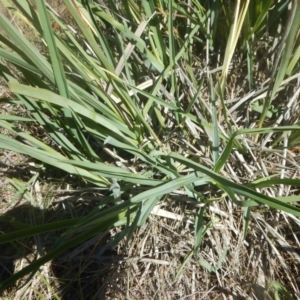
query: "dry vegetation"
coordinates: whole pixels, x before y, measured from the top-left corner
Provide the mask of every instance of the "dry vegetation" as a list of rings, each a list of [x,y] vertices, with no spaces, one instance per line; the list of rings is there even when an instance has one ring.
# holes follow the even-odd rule
[[[154,209],[145,224],[122,238],[124,226],[104,231],[78,246],[72,248],[42,266],[32,277],[26,276],[15,285],[5,290],[0,299],[65,299],[269,299],[274,299],[276,292],[280,292],[281,299],[300,299],[300,246],[299,242],[300,222],[299,217],[265,206],[257,206],[252,209],[247,236],[243,237],[243,221],[245,210],[230,201],[216,187],[207,185],[199,187],[199,192],[209,199],[220,199],[210,204],[202,218],[207,225],[197,259],[193,254],[195,225],[194,217],[199,211],[200,203],[186,195],[184,190],[177,190],[165,196]],[[101,199],[107,196],[107,189],[101,188],[48,165],[40,166],[40,162],[31,157],[3,149],[0,153],[0,194],[1,234],[22,228],[28,224],[35,225],[88,215],[96,205],[103,205]],[[285,178],[300,179],[299,153],[297,147],[287,150],[283,146],[273,150],[267,146],[280,135],[274,133],[257,143],[247,136],[251,150],[248,154],[233,153],[222,172],[223,176],[241,184],[246,184],[258,179],[284,173]],[[0,246],[0,281],[7,279],[11,273],[15,273],[34,260],[45,255],[63,231],[58,230]],[[257,126],[259,115],[244,104],[251,93],[247,80],[247,64],[244,58],[235,57],[231,65],[229,78],[225,88],[227,97],[225,101],[234,130],[241,128],[250,120],[249,128]],[[277,108],[284,107],[291,108],[282,122],[282,114],[266,120],[265,126],[292,125],[299,121],[299,73],[295,79],[289,81],[290,88],[282,90],[272,105]],[[193,138],[183,137],[173,127],[168,136],[172,150],[182,153],[193,153],[196,161],[212,169],[211,151],[205,148],[207,136],[203,133],[202,143],[194,142]],[[267,90],[269,74],[264,46],[271,47],[273,41],[265,40],[255,49],[262,57],[257,63],[253,76],[255,89],[251,99],[261,96]],[[17,105],[11,101],[15,97],[1,79],[0,100],[1,115],[31,116],[23,105]],[[275,186],[256,188],[261,192],[271,197],[300,195],[298,186]],[[18,130],[27,131],[49,145],[50,136],[33,122],[29,125],[17,123]],[[37,42],[33,32],[2,5],[1,10],[21,32]],[[58,1],[48,1],[54,10],[72,25],[76,26],[65,7]],[[205,50],[198,55],[194,73],[201,77],[201,65],[206,61]],[[204,103],[209,103],[209,85],[204,84],[200,94]],[[223,256],[220,267],[216,272],[204,266],[202,258],[215,267]],[[224,124],[223,130],[227,130],[221,106],[218,112],[218,122]],[[133,188],[127,191],[129,198],[140,193]],[[182,85],[189,86],[189,82],[182,72]],[[20,80],[25,80],[12,66],[11,69]],[[217,77],[217,63],[210,73]],[[12,134],[1,127],[1,134]],[[175,121],[166,117],[166,123]],[[169,96],[166,90],[161,97]],[[198,149],[204,150],[201,157]],[[289,294],[284,294],[284,287]],[[212,56],[211,60],[219,60]]]

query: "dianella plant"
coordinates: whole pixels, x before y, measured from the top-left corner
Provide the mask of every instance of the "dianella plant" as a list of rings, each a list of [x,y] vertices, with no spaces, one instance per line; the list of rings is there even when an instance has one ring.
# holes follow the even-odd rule
[[[290,193],[291,189],[300,188],[300,178],[284,168],[292,161],[291,167],[298,166],[289,150],[299,145],[300,138],[298,121],[299,67],[300,46],[299,41],[300,6],[297,0],[273,1],[183,1],[159,0],[121,1],[62,0],[67,19],[51,6],[51,1],[33,1],[1,0],[3,11],[0,16],[0,75],[8,83],[10,98],[1,100],[25,109],[27,115],[1,113],[0,149],[16,152],[36,159],[36,177],[40,169],[58,168],[75,178],[107,191],[100,203],[88,216],[22,228],[0,236],[0,243],[6,243],[47,232],[61,230],[61,234],[49,251],[0,284],[0,290],[5,288],[67,250],[88,240],[100,233],[117,227],[121,229],[111,243],[116,246],[123,238],[129,240],[136,228],[145,223],[150,213],[168,195],[181,193],[183,201],[192,199],[197,204],[193,216],[194,245],[178,273],[192,255],[208,271],[217,271],[226,260],[230,245],[224,241],[222,252],[214,264],[201,256],[201,245],[215,218],[231,224],[236,210],[242,212],[240,234],[246,237],[250,220],[261,210],[270,210],[299,218],[299,193]],[[43,139],[25,130],[29,126],[40,127],[47,135],[47,139]],[[280,167],[271,172],[266,161],[274,161],[275,155]],[[20,28],[21,23],[25,23],[28,33]],[[219,211],[227,210],[226,216]]]

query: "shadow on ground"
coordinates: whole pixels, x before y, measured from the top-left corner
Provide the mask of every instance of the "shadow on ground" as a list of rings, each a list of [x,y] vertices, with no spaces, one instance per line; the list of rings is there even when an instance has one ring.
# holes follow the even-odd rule
[[[33,280],[28,276],[19,282],[17,286],[11,287],[4,291],[2,295],[5,299],[10,299],[10,295],[16,295],[17,290],[27,289],[47,291],[54,288],[54,294],[56,290],[59,295],[57,299],[67,300],[72,299],[106,299],[113,281],[111,275],[116,272],[118,265],[116,261],[116,253],[109,245],[111,237],[110,234],[100,234],[79,246],[68,250],[53,261],[39,270],[45,281],[41,280]],[[53,232],[29,238],[25,238],[19,241],[0,245],[0,282],[7,279],[18,270],[22,269],[31,261],[45,254],[53,245],[62,232]],[[59,220],[57,211],[53,210],[42,210],[26,204],[16,206],[0,217],[0,231],[2,235],[25,227],[25,224],[31,225],[42,224]],[[82,216],[83,211],[86,215],[93,208],[86,203],[82,203],[74,208]],[[70,218],[71,216],[66,211],[60,213],[62,219]],[[32,299],[39,299],[37,295]],[[25,297],[21,299],[30,299]]]

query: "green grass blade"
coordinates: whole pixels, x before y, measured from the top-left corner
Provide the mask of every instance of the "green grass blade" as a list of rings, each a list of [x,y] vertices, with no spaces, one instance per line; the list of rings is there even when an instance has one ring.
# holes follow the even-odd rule
[[[10,86],[12,91],[18,94],[30,97],[36,98],[37,100],[44,101],[61,106],[61,107],[71,109],[75,112],[82,115],[96,123],[100,124],[108,130],[113,134],[120,137],[121,139],[126,140],[131,143],[133,143],[133,140],[126,139],[120,130],[120,129],[124,131],[132,138],[134,138],[134,134],[129,130],[124,127],[122,128],[117,128],[118,124],[113,124],[111,121],[104,117],[71,100],[64,97],[58,95],[50,91],[27,86],[16,83],[11,83]]]
[[[20,49],[19,52],[25,55],[35,66],[37,68],[49,79],[54,83],[54,76],[52,72],[50,64],[47,61],[44,56],[42,56],[39,52],[24,36],[20,34],[17,30],[5,16],[0,12],[0,26],[7,34],[13,42]]]
[[[77,218],[67,219],[65,220],[52,222],[50,223],[40,225],[32,226],[25,224],[22,223],[23,229],[18,230],[10,233],[2,234],[0,237],[0,244],[4,244],[10,242],[37,235],[44,233],[63,229],[74,226],[76,224],[84,217],[79,217]],[[10,221],[11,223],[15,222],[14,219],[12,220],[6,218],[0,217],[0,220]],[[28,226],[28,229],[23,227]]]
[[[231,194],[238,194],[243,196],[247,199],[251,199],[257,202],[257,203],[267,205],[273,208],[287,212],[295,215],[296,216],[300,216],[300,210],[298,207],[287,204],[280,201],[264,195],[255,191],[255,190],[249,188],[243,185],[237,184],[219,175],[205,167],[198,164],[176,153],[170,153],[169,156],[185,165],[194,169],[194,170],[202,173],[209,177],[212,182],[225,191],[232,191]],[[237,205],[242,206],[247,205],[246,201],[234,201],[235,198],[236,197],[232,197],[232,199]]]
[[[264,102],[263,109],[258,123],[258,127],[261,128],[263,124],[270,106],[282,82],[286,73],[287,69],[292,53],[294,46],[294,42],[297,34],[299,30],[300,22],[300,6],[298,1],[292,1],[292,6],[289,17],[287,20],[287,22],[283,39],[278,47],[277,53],[276,60],[273,67],[273,71],[271,77],[272,82],[274,79],[274,83],[270,85],[267,96]]]
[[[41,27],[42,27],[46,42],[48,47],[51,60],[53,72],[55,78],[55,82],[58,88],[60,95],[69,98],[68,87],[64,71],[58,50],[56,46],[54,35],[52,30],[47,11],[45,1],[37,1],[37,6],[38,12],[40,16]]]

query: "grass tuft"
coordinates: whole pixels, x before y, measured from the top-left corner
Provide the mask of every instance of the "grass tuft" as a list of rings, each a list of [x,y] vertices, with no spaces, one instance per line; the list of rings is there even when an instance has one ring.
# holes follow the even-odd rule
[[[101,298],[144,299],[204,299],[236,297],[264,299],[300,297],[298,279],[299,185],[299,45],[300,7],[297,0],[275,1],[179,1],[112,1],[68,0],[28,1],[0,0],[0,54],[1,96],[0,135],[2,192],[0,220],[3,224],[0,240],[2,260],[0,291],[5,299],[96,299]]]

